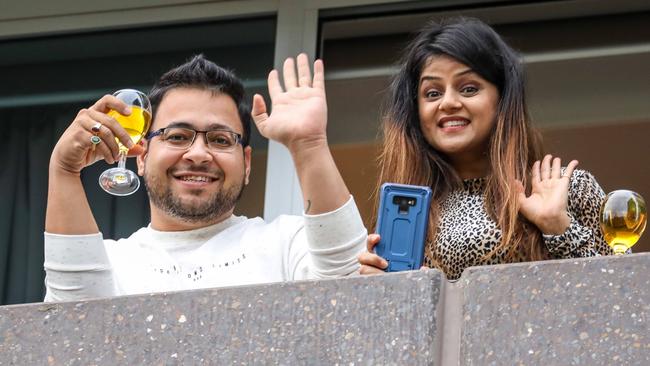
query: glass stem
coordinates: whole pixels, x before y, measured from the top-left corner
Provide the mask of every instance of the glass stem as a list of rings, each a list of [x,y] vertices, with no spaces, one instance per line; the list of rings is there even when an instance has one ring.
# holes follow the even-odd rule
[[[126,161],[127,157],[128,149],[126,149],[120,148],[119,154],[118,167],[119,169],[124,170],[126,169],[125,164],[126,166]]]

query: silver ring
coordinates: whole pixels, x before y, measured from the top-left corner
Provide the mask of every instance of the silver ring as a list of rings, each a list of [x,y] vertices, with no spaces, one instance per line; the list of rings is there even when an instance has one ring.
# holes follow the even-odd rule
[[[99,123],[97,123],[91,127],[91,131],[94,133],[99,133],[100,130],[102,126],[102,124],[98,122]],[[97,143],[99,143],[98,141]]]

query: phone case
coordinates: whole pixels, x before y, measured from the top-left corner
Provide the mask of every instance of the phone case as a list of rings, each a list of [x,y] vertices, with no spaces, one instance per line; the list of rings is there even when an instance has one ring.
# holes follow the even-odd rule
[[[391,272],[418,269],[422,266],[424,253],[424,244],[428,227],[428,218],[432,192],[429,187],[398,184],[392,183],[383,183],[380,192],[380,201],[377,225],[377,231],[380,235],[380,241],[375,248],[376,253],[388,261],[387,272]]]

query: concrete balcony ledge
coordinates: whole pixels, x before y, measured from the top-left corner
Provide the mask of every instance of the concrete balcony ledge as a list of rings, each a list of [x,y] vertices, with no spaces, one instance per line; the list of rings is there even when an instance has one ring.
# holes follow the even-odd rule
[[[278,364],[371,365],[384,364],[407,365],[609,365],[613,364],[650,365],[650,277],[646,273],[650,267],[650,254],[539,262],[470,268],[458,282],[449,283],[439,271],[431,270],[334,280],[311,281],[155,294],[64,303],[31,304],[0,307],[0,365],[111,365]]]

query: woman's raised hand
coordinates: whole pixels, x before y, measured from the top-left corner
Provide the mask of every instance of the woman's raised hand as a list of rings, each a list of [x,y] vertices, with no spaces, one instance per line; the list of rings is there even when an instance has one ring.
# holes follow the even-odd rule
[[[561,159],[547,154],[541,162],[537,161],[533,165],[531,175],[531,196],[526,196],[523,185],[520,181],[516,181],[519,192],[520,213],[540,229],[543,234],[552,235],[559,235],[564,233],[571,223],[568,214],[568,193],[571,175],[578,164],[577,160],[572,160],[563,172],[561,168]]]

